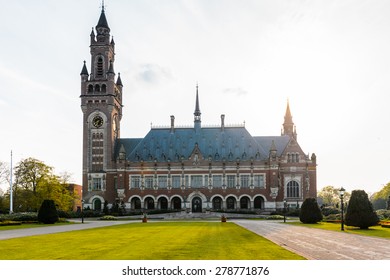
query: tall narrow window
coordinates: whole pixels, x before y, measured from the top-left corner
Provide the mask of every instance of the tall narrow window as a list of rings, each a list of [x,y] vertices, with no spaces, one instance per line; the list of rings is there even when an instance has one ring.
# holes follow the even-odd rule
[[[96,65],[97,69],[96,68],[96,73],[97,77],[103,77],[103,59],[102,57],[98,57]]]
[[[227,187],[230,188],[234,188],[235,186],[235,177],[237,176],[233,175],[227,175]]]
[[[299,191],[299,183],[296,181],[289,181],[287,185],[287,197],[294,198],[298,198],[300,196]]]
[[[131,176],[131,188],[140,188],[140,176]]]
[[[262,175],[254,175],[254,187],[264,188],[264,176]]]
[[[203,182],[202,182],[203,180],[202,175],[192,175],[191,178],[191,187],[195,188],[199,188],[203,186]]]
[[[249,175],[242,175],[240,176],[241,180],[241,188],[248,188],[249,186]]]

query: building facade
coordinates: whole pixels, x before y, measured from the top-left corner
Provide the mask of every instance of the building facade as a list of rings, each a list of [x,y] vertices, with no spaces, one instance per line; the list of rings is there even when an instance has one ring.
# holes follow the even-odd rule
[[[166,127],[152,127],[144,138],[121,138],[121,125],[123,101],[123,87],[120,75],[114,73],[115,48],[103,7],[96,28],[91,32],[90,41],[91,65],[89,74],[85,60],[81,73],[81,107],[83,115],[83,194],[84,206],[100,211],[106,200],[110,206],[115,202],[122,203],[127,210],[136,210],[145,211],[153,209],[201,212],[212,210],[228,210],[269,211],[283,208],[285,200],[289,206],[301,205],[306,197],[316,197],[316,154],[306,155],[298,144],[296,131],[288,102],[284,119],[283,128],[280,136],[252,136],[246,129],[244,125],[234,126],[225,125],[225,116],[221,114],[221,124],[217,127],[202,126],[198,87],[196,88],[194,122],[191,127],[175,127],[175,118],[171,115],[171,123]]]

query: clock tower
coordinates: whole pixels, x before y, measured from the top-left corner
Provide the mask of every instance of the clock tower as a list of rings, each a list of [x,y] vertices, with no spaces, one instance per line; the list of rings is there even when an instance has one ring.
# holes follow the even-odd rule
[[[110,31],[103,6],[101,12],[99,20],[96,26],[92,31],[90,35],[91,72],[89,75],[85,60],[80,74],[81,78],[81,107],[83,114],[83,200],[89,200],[94,196],[100,196],[104,193],[106,198],[112,198],[116,197],[116,191],[113,184],[107,183],[108,174],[114,171],[114,167],[115,161],[113,160],[116,140],[120,137],[120,121],[122,117],[122,86],[123,88],[119,72],[115,82],[114,62],[115,60],[115,44],[113,39],[110,35]],[[98,208],[98,205],[94,205],[94,209]]]

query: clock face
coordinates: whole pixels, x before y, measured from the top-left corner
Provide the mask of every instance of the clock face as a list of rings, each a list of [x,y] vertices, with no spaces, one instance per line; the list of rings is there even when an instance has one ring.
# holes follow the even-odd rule
[[[95,127],[98,128],[102,126],[103,124],[103,120],[101,116],[96,116],[94,117],[92,122]]]

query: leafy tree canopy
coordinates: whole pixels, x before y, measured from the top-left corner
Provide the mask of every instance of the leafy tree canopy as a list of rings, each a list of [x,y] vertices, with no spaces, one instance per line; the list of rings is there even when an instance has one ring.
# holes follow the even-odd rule
[[[373,194],[373,199],[382,199],[387,200],[389,198],[390,194],[390,182],[388,183],[384,186],[383,187],[380,191]]]
[[[333,186],[325,186],[318,192],[317,196],[322,199],[323,203],[324,204],[330,206],[335,206],[339,204],[340,203],[340,199],[339,195],[340,191],[340,188],[336,188]],[[348,201],[350,197],[350,193],[346,192],[345,191],[344,198],[344,202],[346,202]]]
[[[14,201],[14,211],[37,211],[44,200],[47,199],[53,200],[60,210],[70,210],[72,207],[75,194],[69,191],[68,186],[69,174],[65,173],[62,177],[54,174],[54,168],[45,164],[44,162],[33,158],[28,158],[19,162],[15,167],[15,181],[13,185]]]

